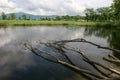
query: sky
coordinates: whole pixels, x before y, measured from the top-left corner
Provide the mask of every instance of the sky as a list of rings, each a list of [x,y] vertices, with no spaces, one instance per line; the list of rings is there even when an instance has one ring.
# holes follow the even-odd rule
[[[111,0],[0,0],[0,13],[3,12],[7,13],[18,12],[23,12],[32,14],[37,15],[81,15],[86,8],[96,8],[110,6],[113,1]]]

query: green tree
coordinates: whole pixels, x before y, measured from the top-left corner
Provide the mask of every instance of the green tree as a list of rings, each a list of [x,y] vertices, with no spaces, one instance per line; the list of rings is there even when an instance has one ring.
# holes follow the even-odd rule
[[[31,20],[31,16],[30,15],[28,20]]]
[[[2,19],[2,20],[6,20],[7,18],[6,14],[3,12],[1,13]]]
[[[113,5],[112,6],[114,10],[114,11],[115,15],[114,13],[116,20],[120,20],[120,0],[113,0]]]
[[[22,17],[23,20],[27,20],[27,18],[26,14],[23,14]]]
[[[87,8],[84,12],[86,16],[85,18],[87,21],[91,20],[95,20],[95,16],[94,18],[95,14],[95,12],[93,8]]]
[[[61,20],[61,18],[62,17],[58,16],[57,15],[56,20]]]
[[[10,18],[11,20],[15,20],[16,18],[16,17],[15,13],[10,13]]]
[[[86,16],[85,17],[86,20],[89,21],[108,21],[112,20],[113,16],[113,12],[114,12],[111,7],[102,7],[100,8],[95,9],[91,8],[88,8],[84,11]]]
[[[112,7],[104,7],[96,9],[96,12],[98,16],[97,19],[100,21],[107,21],[111,20],[112,15],[111,15],[113,12],[111,8]]]
[[[21,20],[21,17],[17,18],[20,20]]]

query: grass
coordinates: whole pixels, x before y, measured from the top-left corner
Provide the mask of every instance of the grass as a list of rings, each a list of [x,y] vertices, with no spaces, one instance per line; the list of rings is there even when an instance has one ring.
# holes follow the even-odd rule
[[[45,21],[33,20],[0,20],[0,26],[31,26],[44,25],[68,25],[81,26],[109,26],[113,25],[113,23],[107,22],[87,22],[73,21],[47,21],[43,20]]]
[[[7,26],[14,26],[21,25],[26,26],[29,25],[27,26],[41,25],[69,25],[82,26],[91,26],[96,24],[93,22],[83,22],[69,21],[46,21],[32,20],[1,20],[0,23],[1,26],[5,25],[5,26],[9,25]]]

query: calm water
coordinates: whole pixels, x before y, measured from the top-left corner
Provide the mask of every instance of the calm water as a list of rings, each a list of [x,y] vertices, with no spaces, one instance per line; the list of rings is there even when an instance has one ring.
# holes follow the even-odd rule
[[[112,47],[118,49],[120,49],[120,28],[95,28],[89,28],[83,27],[79,28],[71,27],[60,26],[54,27],[56,26],[51,27],[45,26],[41,26],[27,27],[17,26],[19,27],[0,28],[0,80],[77,80],[82,78],[77,74],[75,73],[71,70],[64,67],[60,65],[49,62],[46,61],[33,54],[29,51],[25,50],[24,45],[23,47],[22,43],[29,40],[33,44],[40,40],[41,41],[57,40],[72,39],[79,38],[83,38],[85,39],[101,45],[104,46]],[[80,44],[76,43],[74,44],[70,44],[75,47],[79,47],[82,51],[84,51],[89,58],[98,62],[103,63],[101,64],[106,64],[106,62],[102,60],[103,55],[104,56],[107,56],[107,54],[112,54],[118,57],[119,58],[116,54],[106,50],[98,49],[95,47],[88,44],[78,43]],[[89,70],[94,72],[94,69],[89,65],[83,61],[79,55],[70,53],[69,56],[73,61],[74,63],[80,67],[80,68]]]

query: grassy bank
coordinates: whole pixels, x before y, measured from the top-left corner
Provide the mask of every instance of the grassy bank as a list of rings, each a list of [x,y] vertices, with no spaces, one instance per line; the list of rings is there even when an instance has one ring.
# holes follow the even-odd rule
[[[32,20],[0,20],[0,26],[31,26],[44,25],[67,25],[80,26],[106,26],[119,25],[117,24],[116,24],[108,22],[87,22],[73,21],[46,21]]]
[[[93,22],[83,22],[69,21],[46,21],[32,20],[1,20],[0,22],[0,26],[16,26],[20,25],[27,26],[42,25],[69,25],[82,26],[93,26],[96,24]]]

